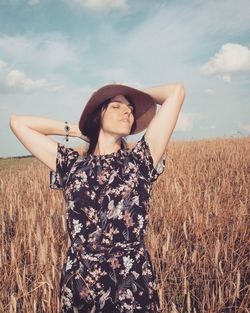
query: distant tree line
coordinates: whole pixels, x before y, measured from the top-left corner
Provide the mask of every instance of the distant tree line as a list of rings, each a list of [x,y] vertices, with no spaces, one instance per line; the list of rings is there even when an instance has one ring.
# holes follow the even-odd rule
[[[0,157],[0,160],[14,159],[29,158],[33,158],[33,156],[32,155],[29,155],[25,156],[20,156],[6,157]]]

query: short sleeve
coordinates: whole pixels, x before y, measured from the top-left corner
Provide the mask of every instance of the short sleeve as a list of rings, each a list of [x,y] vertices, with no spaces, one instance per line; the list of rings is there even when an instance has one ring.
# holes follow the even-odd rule
[[[149,146],[147,142],[144,134],[140,140],[139,140],[131,151],[132,154],[134,159],[138,162],[141,174],[150,182],[152,183],[157,180],[157,179],[161,173],[162,174],[164,170],[166,165],[166,160],[165,155],[164,153],[155,168],[153,162],[153,160]]]
[[[64,188],[69,176],[70,171],[73,165],[79,156],[79,153],[72,148],[68,148],[66,147],[62,144],[58,142],[57,145],[56,169],[56,171],[50,171],[50,188],[55,189],[62,189]]]

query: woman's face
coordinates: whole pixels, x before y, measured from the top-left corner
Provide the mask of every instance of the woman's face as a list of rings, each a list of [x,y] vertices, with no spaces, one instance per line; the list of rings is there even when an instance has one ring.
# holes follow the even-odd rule
[[[113,134],[118,134],[122,136],[126,136],[130,134],[131,128],[133,124],[134,120],[133,111],[133,107],[126,98],[122,95],[118,95],[114,97],[113,97],[108,105],[107,109],[102,112],[102,126],[103,130],[109,132]]]

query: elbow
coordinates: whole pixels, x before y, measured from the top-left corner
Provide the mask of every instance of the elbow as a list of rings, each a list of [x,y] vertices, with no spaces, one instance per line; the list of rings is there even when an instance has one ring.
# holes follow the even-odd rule
[[[185,95],[185,89],[184,84],[180,82],[181,83],[177,83],[176,86],[177,90]]]
[[[19,118],[19,115],[13,114],[10,116],[9,123],[9,125],[12,130],[14,126],[17,122]]]
[[[176,91],[180,96],[184,101],[184,99],[186,95],[186,93],[184,85],[181,83],[177,83],[176,86]]]
[[[17,115],[15,114],[11,114],[10,118],[9,119],[9,124],[11,125],[14,121],[15,119],[16,121]]]

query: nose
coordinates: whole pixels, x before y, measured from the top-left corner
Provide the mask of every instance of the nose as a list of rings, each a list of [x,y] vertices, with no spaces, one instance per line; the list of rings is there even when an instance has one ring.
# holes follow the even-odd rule
[[[122,117],[123,118],[127,118],[125,119],[131,120],[132,116],[131,110],[129,109],[125,109],[127,110],[124,110]]]
[[[130,107],[126,106],[125,107],[123,111],[124,115],[126,112],[129,116],[130,112],[132,115],[132,109]]]

